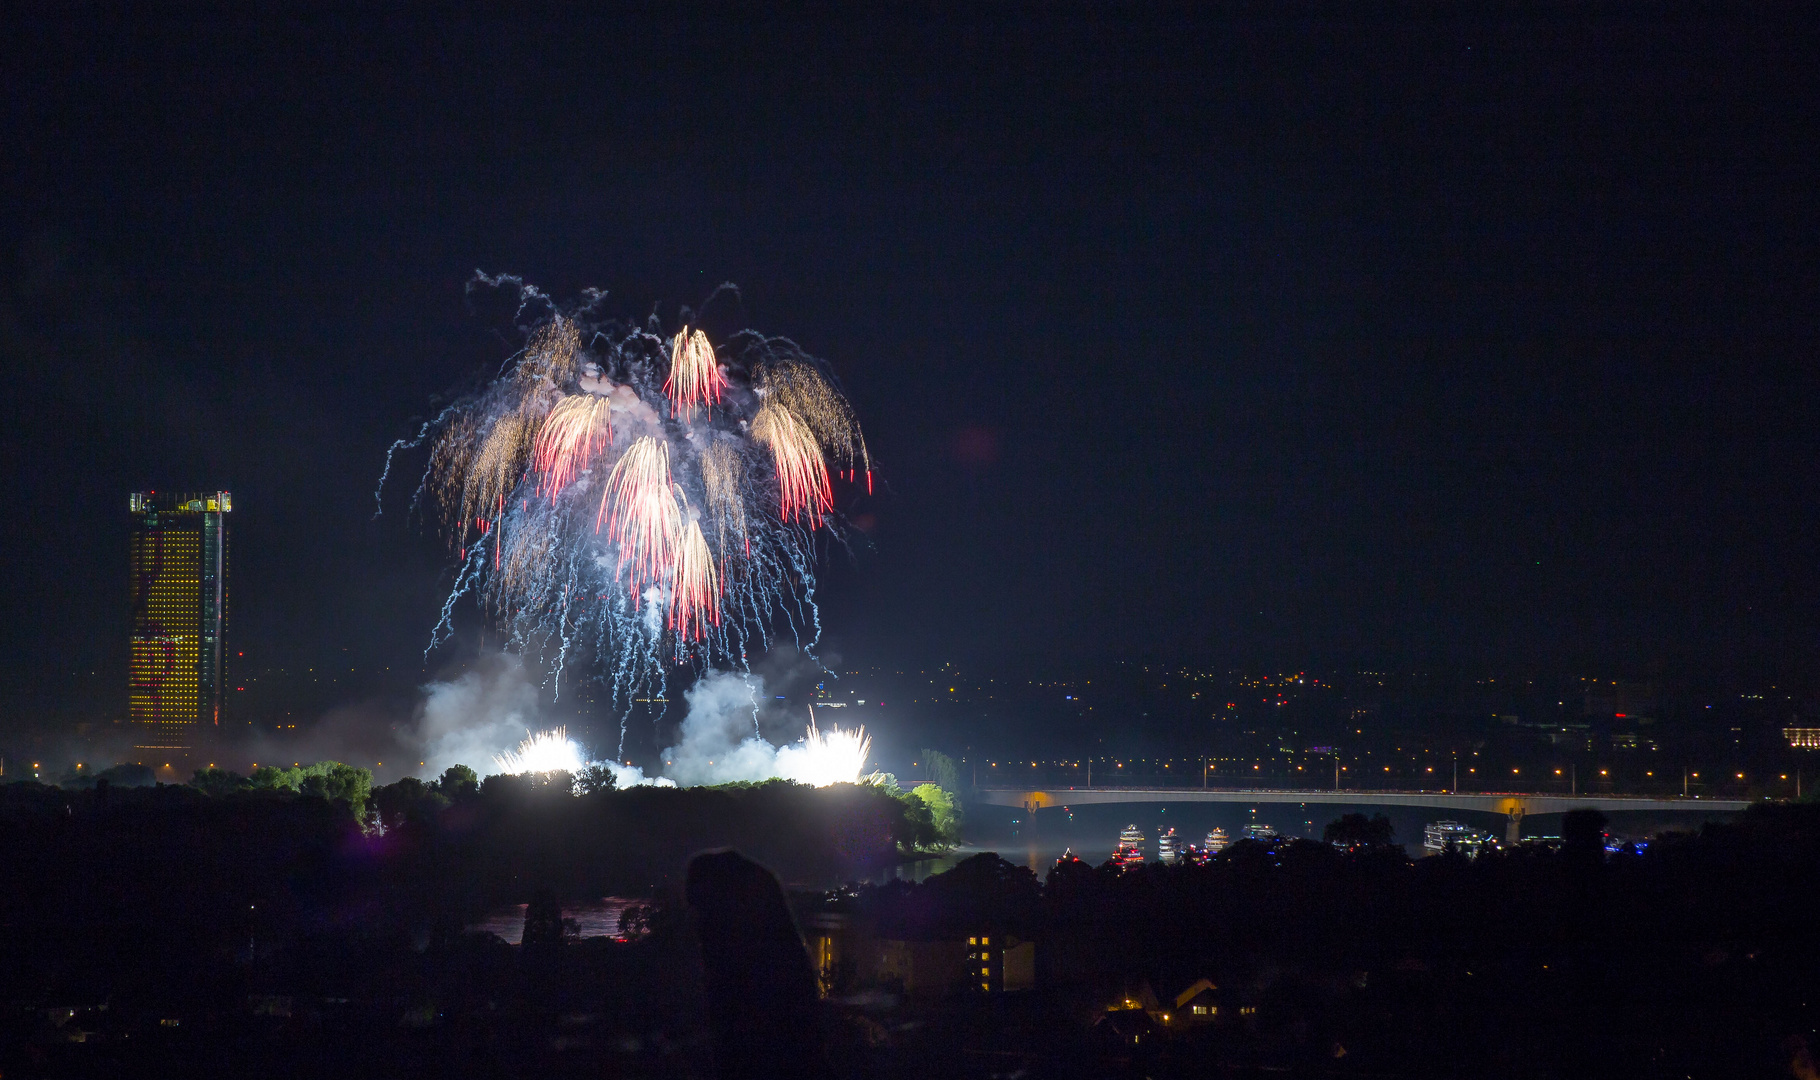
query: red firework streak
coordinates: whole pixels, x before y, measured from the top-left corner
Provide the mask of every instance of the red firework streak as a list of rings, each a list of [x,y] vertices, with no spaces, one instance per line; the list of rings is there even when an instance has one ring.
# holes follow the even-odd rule
[[[553,502],[566,485],[587,468],[591,459],[606,450],[612,439],[610,405],[607,398],[584,394],[565,398],[553,409],[540,430],[533,453],[533,468],[539,475],[539,493],[548,494]]]
[[[673,566],[671,596],[665,623],[680,639],[703,640],[706,635],[706,624],[719,625],[718,587],[712,556],[699,527],[692,522],[685,526],[676,550]]]

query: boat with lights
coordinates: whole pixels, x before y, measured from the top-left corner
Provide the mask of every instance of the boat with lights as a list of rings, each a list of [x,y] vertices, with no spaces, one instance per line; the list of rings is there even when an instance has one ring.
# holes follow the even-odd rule
[[[1128,826],[1121,832],[1113,858],[1114,862],[1123,868],[1143,864],[1145,860],[1144,851],[1144,835],[1137,825],[1133,824]]]

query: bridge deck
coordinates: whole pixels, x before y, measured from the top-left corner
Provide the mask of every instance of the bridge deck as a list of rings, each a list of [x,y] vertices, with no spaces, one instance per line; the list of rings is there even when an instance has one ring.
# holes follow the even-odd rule
[[[1656,798],[1632,796],[1414,791],[1098,787],[1089,788],[981,789],[975,793],[976,801],[990,805],[1032,808],[1138,802],[1231,802],[1408,806],[1527,815],[1562,813],[1573,809],[1728,812],[1746,809],[1749,801],[1699,798]]]

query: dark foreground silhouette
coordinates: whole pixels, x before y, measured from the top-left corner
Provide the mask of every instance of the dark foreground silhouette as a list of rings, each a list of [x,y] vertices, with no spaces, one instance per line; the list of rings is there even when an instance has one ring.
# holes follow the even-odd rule
[[[790,1076],[815,1080],[828,1075],[819,1028],[816,980],[780,886],[771,872],[732,851],[700,855],[690,865],[686,895],[701,946],[707,1003],[718,1073],[727,1079]]]
[[[1344,843],[1238,843],[1207,864],[1114,869],[1067,862],[1039,875],[984,854],[919,884],[780,889],[777,876],[815,886],[890,853],[890,805],[861,790],[767,787],[718,792],[569,794],[518,788],[466,792],[418,811],[393,803],[385,835],[363,834],[347,805],[308,795],[206,795],[186,789],[72,792],[14,784],[0,790],[0,1070],[6,1077],[128,1075],[551,1077],[582,1076],[1092,1077],[1105,1076],[1739,1077],[1808,1075],[1820,1013],[1820,806],[1759,806],[1732,823],[1656,840],[1644,853],[1605,851],[1595,817],[1570,820],[1562,846],[1414,861],[1367,829]],[[609,893],[641,896],[620,936],[576,940],[564,907]],[[529,903],[523,946],[462,928],[498,902]]]

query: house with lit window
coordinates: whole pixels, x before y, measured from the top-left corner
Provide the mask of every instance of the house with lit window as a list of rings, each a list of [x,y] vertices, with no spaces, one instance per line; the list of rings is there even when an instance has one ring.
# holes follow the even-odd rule
[[[1210,1023],[1222,1019],[1222,998],[1217,985],[1207,978],[1201,978],[1176,996],[1173,1014],[1181,1023],[1198,1024]]]
[[[982,993],[999,993],[1032,989],[1035,985],[1035,942],[1020,940],[1013,936],[982,932],[968,937],[968,974],[970,986]]]
[[[1154,1040],[1159,1030],[1158,1026],[1144,1009],[1120,1009],[1105,1013],[1096,1020],[1093,1029],[1093,1034],[1102,1041],[1123,1048],[1139,1047]]]
[[[1258,1012],[1256,999],[1248,990],[1223,989],[1210,979],[1201,978],[1174,997],[1174,1006],[1166,1022],[1173,1026],[1178,1024],[1188,1026],[1236,1023],[1252,1023]]]

